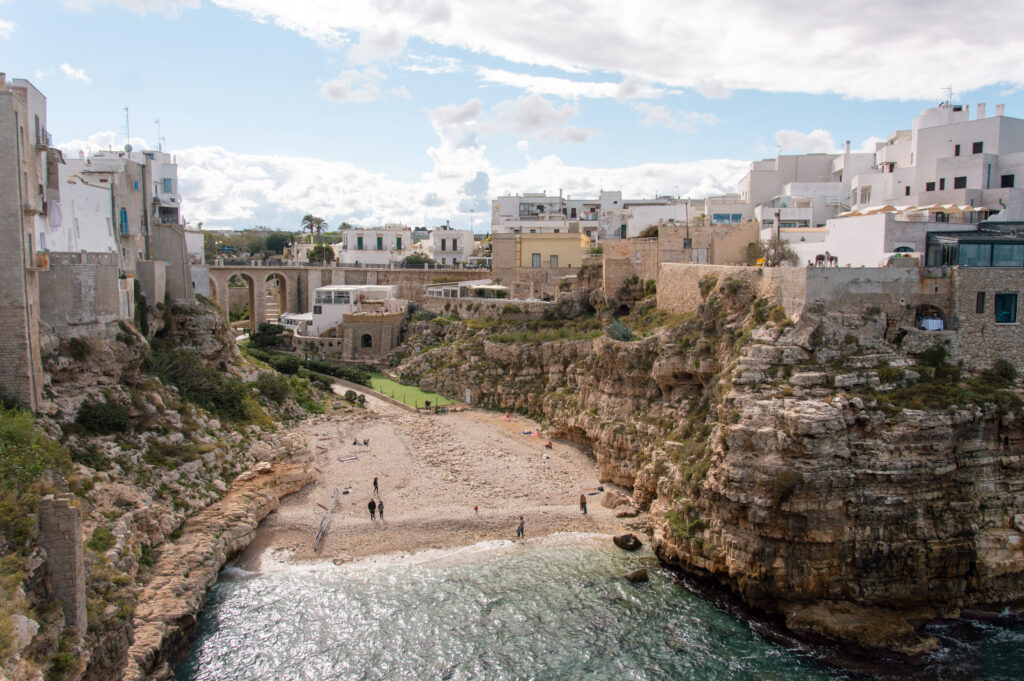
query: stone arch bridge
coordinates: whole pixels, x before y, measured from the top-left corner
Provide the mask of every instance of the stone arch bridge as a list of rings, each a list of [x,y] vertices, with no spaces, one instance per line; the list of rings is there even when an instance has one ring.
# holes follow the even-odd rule
[[[259,323],[284,312],[301,313],[312,311],[313,290],[328,285],[397,285],[399,298],[422,302],[425,294],[424,286],[428,284],[488,278],[491,274],[490,270],[374,268],[331,267],[287,265],[210,265],[210,295],[226,316],[230,308],[229,281],[237,275],[248,285],[249,329],[255,332]],[[277,289],[269,298],[266,292],[268,283]]]

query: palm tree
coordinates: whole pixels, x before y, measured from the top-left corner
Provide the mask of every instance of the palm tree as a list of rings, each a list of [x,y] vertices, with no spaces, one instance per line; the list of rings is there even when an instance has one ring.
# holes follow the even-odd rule
[[[301,226],[303,231],[310,231],[311,239],[315,233],[318,242],[320,234],[326,226],[326,222],[323,218],[310,214],[306,214],[302,219]]]

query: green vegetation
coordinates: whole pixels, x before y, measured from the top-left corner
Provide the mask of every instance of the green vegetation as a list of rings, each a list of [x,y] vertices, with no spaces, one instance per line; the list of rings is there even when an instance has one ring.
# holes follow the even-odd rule
[[[618,319],[613,319],[613,321],[607,326],[606,331],[612,339],[620,341],[627,342],[632,340],[632,333],[628,327],[623,322]]]
[[[260,374],[255,382],[255,386],[258,392],[264,397],[277,404],[283,403],[291,393],[289,381],[287,377],[279,374],[265,372]],[[298,363],[296,359],[296,372]]]
[[[239,379],[210,369],[195,352],[179,349],[155,348],[143,365],[144,369],[159,376],[161,380],[176,387],[183,398],[204,408],[215,415],[234,421],[249,421],[257,415],[254,410],[258,408],[245,384]]]
[[[311,372],[331,377],[339,378],[362,385],[369,386],[370,372],[363,367],[355,366],[336,365],[322,360],[312,359],[300,360],[294,355],[269,349],[262,349],[256,348],[251,345],[242,345],[241,348],[245,354],[253,358],[266,363],[282,373],[301,373],[300,366]],[[296,371],[291,370],[294,365]]]
[[[127,432],[132,429],[133,421],[128,408],[119,402],[112,400],[101,402],[87,399],[80,405],[75,422],[91,433],[102,435]]]
[[[311,249],[308,254],[308,262],[313,263],[333,263],[335,259],[334,249],[330,245],[322,244],[318,244]]]
[[[433,265],[437,263],[434,260],[425,254],[417,252],[405,257],[403,261],[405,265]]]
[[[710,275],[701,278],[698,284],[701,296],[705,298],[715,289],[718,283],[718,279],[717,276]]]
[[[426,407],[428,400],[431,407],[448,405],[456,401],[436,393],[423,391],[416,387],[401,384],[375,371],[371,376],[371,387],[376,391],[398,400],[408,405],[416,407]]]
[[[116,541],[114,536],[109,528],[100,526],[95,529],[87,543],[87,547],[91,550],[97,553],[104,553],[115,545]]]
[[[266,322],[260,322],[255,333],[250,334],[250,340],[252,344],[260,348],[291,348],[290,337],[283,333],[287,330],[283,326]]]

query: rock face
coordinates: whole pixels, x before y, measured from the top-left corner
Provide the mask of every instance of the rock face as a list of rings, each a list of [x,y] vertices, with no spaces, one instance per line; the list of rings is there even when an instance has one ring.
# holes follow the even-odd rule
[[[935,368],[918,367],[887,340],[884,314],[842,315],[811,309],[800,319],[767,323],[767,306],[734,283],[709,284],[699,313],[632,342],[597,339],[526,344],[498,343],[460,326],[459,343],[431,349],[405,361],[398,371],[407,378],[426,378],[451,395],[470,387],[481,404],[505,410],[519,409],[546,421],[549,434],[588,446],[596,458],[602,479],[633,489],[632,504],[649,510],[654,550],[664,562],[725,583],[752,605],[782,615],[793,632],[829,637],[865,649],[885,649],[913,655],[936,645],[913,627],[935,617],[956,617],[960,608],[1019,606],[1024,600],[1024,529],[1014,520],[1024,514],[1024,421],[1014,408],[969,397],[928,409],[928,393],[960,385],[954,368],[947,369],[950,381],[914,391],[916,382]]]
[[[280,498],[301,489],[315,478],[307,466],[280,464],[274,467],[265,466],[257,473],[243,474],[223,499],[186,522],[183,535],[177,542],[165,548],[154,568],[153,578],[143,591],[134,619],[134,642],[128,652],[128,665],[123,676],[124,681],[142,681],[147,678],[173,678],[168,662],[184,652],[198,624],[198,616],[205,602],[208,589],[215,583],[218,574],[228,558],[248,546],[260,521],[278,507]]]

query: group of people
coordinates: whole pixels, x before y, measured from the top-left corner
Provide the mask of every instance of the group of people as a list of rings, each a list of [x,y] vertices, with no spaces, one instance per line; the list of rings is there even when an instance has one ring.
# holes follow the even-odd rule
[[[378,513],[380,521],[384,522],[384,505],[379,490],[379,482],[377,477],[374,477],[373,482],[373,492],[367,506],[371,517],[371,521],[376,521]],[[363,442],[368,444],[368,440]],[[373,499],[375,495],[377,499]]]
[[[361,442],[356,438],[355,440],[354,438],[352,445],[355,446],[361,445],[365,446],[369,446],[369,439],[367,438],[362,440],[362,442]]]

